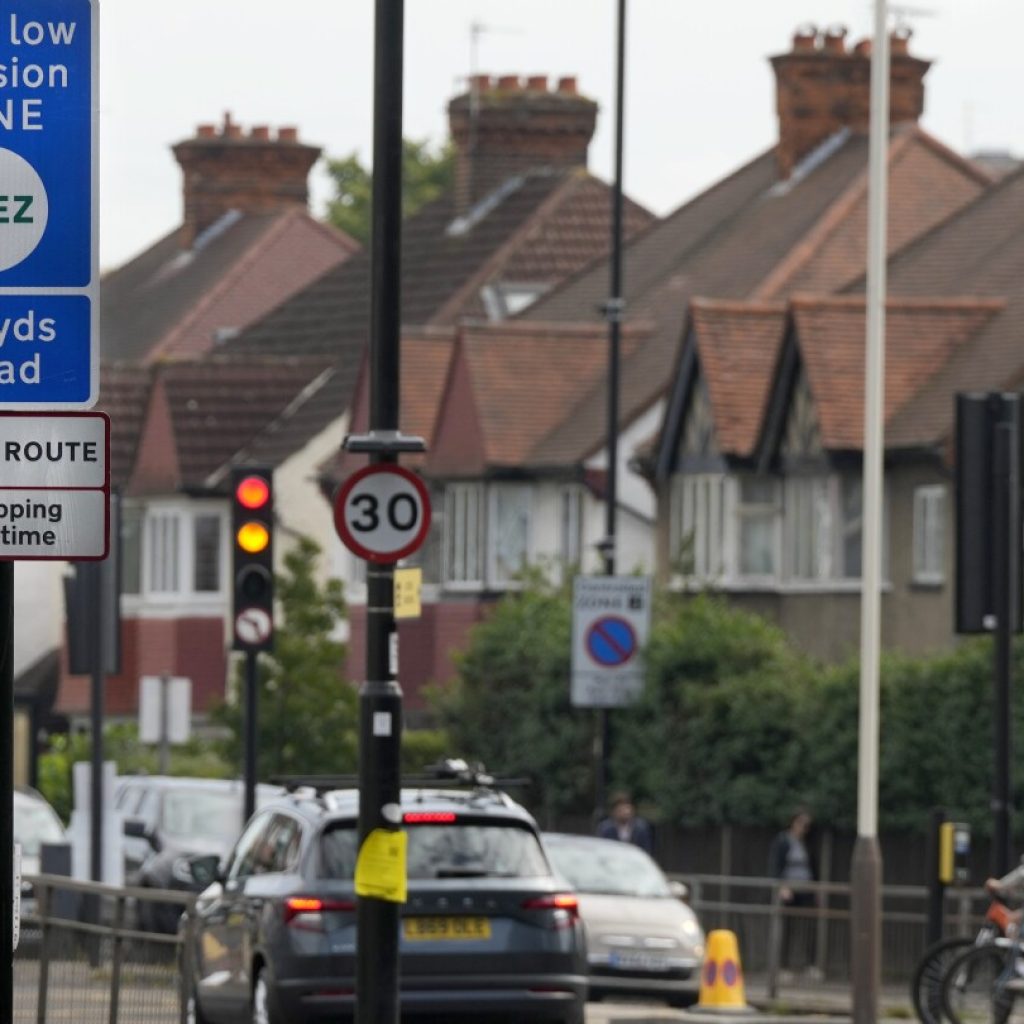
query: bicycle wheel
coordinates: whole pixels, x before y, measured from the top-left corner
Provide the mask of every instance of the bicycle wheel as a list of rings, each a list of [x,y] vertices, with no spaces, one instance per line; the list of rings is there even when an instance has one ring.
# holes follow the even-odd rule
[[[916,968],[911,981],[911,996],[914,1010],[922,1024],[942,1024],[942,982],[947,970],[954,959],[977,945],[977,940],[965,937],[952,937],[940,940],[927,948]]]
[[[1001,944],[974,948],[955,958],[947,970],[942,987],[942,1010],[954,1024],[982,1024],[987,1021],[996,1024],[1016,1024],[1024,1021],[1024,1000],[1017,1000],[1014,993],[1004,991],[1002,983],[1014,974],[1014,963],[1018,954],[1018,946]]]

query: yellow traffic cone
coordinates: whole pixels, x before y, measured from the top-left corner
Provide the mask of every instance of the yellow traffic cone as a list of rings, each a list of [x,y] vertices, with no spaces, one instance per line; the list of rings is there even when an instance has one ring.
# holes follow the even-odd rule
[[[743,975],[735,932],[725,930],[714,930],[707,935],[706,954],[702,970],[699,1000],[694,1011],[728,1014],[749,1014],[755,1012],[746,1002]]]

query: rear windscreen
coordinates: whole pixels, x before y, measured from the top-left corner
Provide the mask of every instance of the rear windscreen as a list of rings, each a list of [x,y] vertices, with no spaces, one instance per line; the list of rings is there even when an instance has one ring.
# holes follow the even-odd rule
[[[544,877],[551,873],[537,838],[532,832],[514,825],[457,823],[438,825],[429,824],[408,825],[408,879]],[[350,880],[354,874],[357,851],[357,833],[353,823],[340,823],[327,829],[321,839],[321,877]]]

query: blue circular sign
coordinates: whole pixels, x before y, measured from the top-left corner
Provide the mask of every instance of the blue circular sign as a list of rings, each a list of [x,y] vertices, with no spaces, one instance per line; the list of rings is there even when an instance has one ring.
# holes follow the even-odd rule
[[[632,624],[626,620],[615,616],[607,616],[599,619],[590,626],[586,635],[586,649],[591,658],[598,664],[604,667],[615,667],[625,664],[637,651],[637,638]]]

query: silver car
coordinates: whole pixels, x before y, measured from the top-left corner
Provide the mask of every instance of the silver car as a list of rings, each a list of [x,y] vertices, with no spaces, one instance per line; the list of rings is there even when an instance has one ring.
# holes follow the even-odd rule
[[[584,836],[546,833],[542,838],[549,857],[557,872],[576,890],[587,941],[591,999],[611,995],[642,995],[665,999],[671,1006],[690,1006],[697,998],[700,968],[704,954],[704,933],[692,909],[682,899],[686,889],[669,881],[649,855],[630,843]]]

